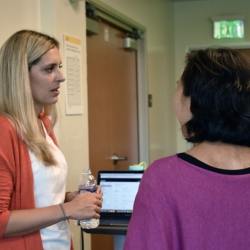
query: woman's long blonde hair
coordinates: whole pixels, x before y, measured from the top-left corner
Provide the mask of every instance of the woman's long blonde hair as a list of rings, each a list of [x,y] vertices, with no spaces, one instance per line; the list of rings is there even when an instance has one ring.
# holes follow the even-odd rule
[[[39,128],[36,115],[30,86],[29,71],[33,65],[37,63],[46,52],[55,47],[59,48],[59,42],[55,39],[49,36],[39,32],[28,30],[21,30],[12,35],[4,44],[0,50],[0,115],[3,115],[9,118],[14,125],[19,136],[24,140],[27,145],[35,154],[38,159],[48,166],[57,164],[50,150],[49,145],[39,131]],[[50,116],[52,123],[52,127],[56,124],[57,116],[56,105],[46,105],[44,108],[44,114]]]

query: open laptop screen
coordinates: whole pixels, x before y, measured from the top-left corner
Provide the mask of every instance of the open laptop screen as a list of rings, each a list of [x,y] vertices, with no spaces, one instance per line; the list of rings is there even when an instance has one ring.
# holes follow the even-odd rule
[[[99,171],[98,176],[98,184],[102,186],[103,198],[102,213],[132,213],[133,207],[134,202],[143,173],[143,171]]]

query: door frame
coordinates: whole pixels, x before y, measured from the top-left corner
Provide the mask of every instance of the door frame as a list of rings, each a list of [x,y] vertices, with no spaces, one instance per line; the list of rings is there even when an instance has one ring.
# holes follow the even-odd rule
[[[146,48],[146,39],[147,35],[146,28],[140,24],[118,11],[98,0],[85,0],[89,3],[95,7],[94,11],[97,17],[99,16],[114,24],[119,27],[123,28],[129,32],[138,31],[140,35],[140,39],[137,40],[137,74],[138,112],[138,117],[139,155],[139,161],[149,164],[149,138],[148,103],[148,84],[146,67],[147,63]]]
[[[250,49],[250,43],[234,43],[230,44],[230,43],[228,44],[214,44],[198,45],[188,45],[185,47],[185,51],[186,53],[192,51],[190,50],[203,49],[215,46],[219,46],[227,48],[240,49]]]

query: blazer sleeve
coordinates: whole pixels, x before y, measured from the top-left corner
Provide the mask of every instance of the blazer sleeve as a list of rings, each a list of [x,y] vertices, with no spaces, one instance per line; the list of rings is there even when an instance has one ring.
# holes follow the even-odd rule
[[[0,135],[0,239],[3,238],[4,233],[7,225],[10,214],[10,205],[12,194],[14,189],[15,177],[15,142],[17,138],[17,135],[12,125],[8,119],[4,117],[0,117],[0,128],[1,126]]]

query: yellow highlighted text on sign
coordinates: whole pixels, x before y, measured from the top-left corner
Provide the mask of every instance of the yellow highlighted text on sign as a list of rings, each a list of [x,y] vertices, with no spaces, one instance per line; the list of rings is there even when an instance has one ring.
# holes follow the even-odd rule
[[[77,38],[66,35],[65,38],[66,41],[72,43],[79,45],[81,45],[81,40]]]

